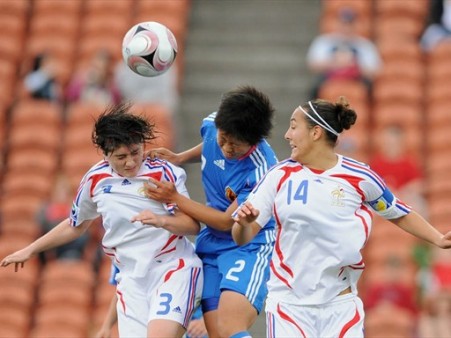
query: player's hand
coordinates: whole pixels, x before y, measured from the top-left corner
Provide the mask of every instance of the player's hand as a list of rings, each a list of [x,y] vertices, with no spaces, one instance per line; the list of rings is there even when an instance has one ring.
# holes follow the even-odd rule
[[[24,267],[24,263],[32,257],[31,251],[30,251],[28,247],[17,251],[12,254],[11,254],[6,257],[0,262],[0,266],[5,267],[9,265],[14,263],[15,265],[15,271],[17,272],[19,268],[23,268]]]
[[[255,209],[252,204],[248,201],[246,202],[240,206],[238,210],[234,212],[233,217],[234,221],[239,224],[243,226],[248,226],[256,220],[259,214],[259,210]]]
[[[144,183],[144,192],[147,197],[154,200],[158,201],[162,203],[171,203],[174,201],[177,191],[173,183],[165,181],[159,181],[149,177],[149,181]]]
[[[178,154],[177,154],[166,148],[157,148],[149,150],[146,154],[146,156],[151,158],[152,159],[158,158],[163,159],[176,165],[180,165],[179,159],[178,158]]]
[[[138,221],[142,223],[143,225],[147,225],[152,226],[158,228],[163,228],[165,224],[164,219],[163,217],[155,215],[154,213],[148,210],[144,210],[131,218],[131,222],[135,222]]]
[[[203,318],[199,319],[195,319],[191,320],[188,326],[187,331],[187,335],[191,338],[203,338],[207,336],[208,335]]]
[[[445,249],[450,249],[451,247],[451,231],[449,231],[449,232],[442,236],[442,237],[438,244],[439,247]]]

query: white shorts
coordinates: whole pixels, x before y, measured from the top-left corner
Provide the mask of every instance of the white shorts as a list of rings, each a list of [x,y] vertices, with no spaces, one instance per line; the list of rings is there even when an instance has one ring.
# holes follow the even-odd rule
[[[203,286],[202,262],[198,259],[195,265],[185,266],[187,262],[180,259],[179,261],[159,266],[151,271],[146,278],[131,278],[120,273],[116,277],[117,283],[117,293],[118,301],[117,306],[119,337],[146,337],[148,323],[155,319],[171,320],[179,323],[186,328],[195,309],[199,305]]]
[[[364,337],[364,315],[363,304],[359,297],[352,294],[346,294],[341,296],[337,296],[332,302],[323,305],[303,306],[278,302],[272,299],[267,298],[266,307],[267,338],[279,337],[308,337],[315,338],[320,337],[324,338],[329,337]]]

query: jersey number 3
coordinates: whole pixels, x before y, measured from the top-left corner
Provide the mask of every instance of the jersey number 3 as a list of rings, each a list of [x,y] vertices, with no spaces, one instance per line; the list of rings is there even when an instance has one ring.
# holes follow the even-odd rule
[[[303,205],[307,203],[308,189],[308,180],[303,180],[299,185],[293,193],[293,181],[289,179],[288,183],[287,204],[290,205],[294,199],[294,201],[302,201]]]

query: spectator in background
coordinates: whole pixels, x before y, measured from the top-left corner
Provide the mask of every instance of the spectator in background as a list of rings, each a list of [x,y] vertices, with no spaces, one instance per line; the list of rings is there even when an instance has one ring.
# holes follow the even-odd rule
[[[371,168],[380,174],[392,191],[403,200],[410,204],[423,215],[427,218],[427,209],[424,194],[424,181],[422,171],[417,161],[407,151],[405,131],[402,126],[396,125],[388,125],[382,131],[378,140],[376,153],[372,157],[369,162]]]
[[[374,43],[357,33],[357,17],[355,12],[351,9],[347,8],[343,8],[338,14],[336,31],[320,35],[313,40],[307,53],[307,64],[310,71],[317,75],[318,79],[313,89],[312,97],[316,98],[322,83],[330,79],[347,79],[361,81],[371,88],[372,80],[381,67],[381,60],[377,49]]]
[[[407,285],[402,282],[401,276],[405,267],[402,261],[397,256],[390,256],[384,263],[384,274],[383,279],[377,281],[369,284],[366,289],[364,302],[366,311],[368,312],[372,309],[379,306],[392,306],[407,311],[412,315],[416,316],[418,312],[418,307],[416,301],[416,295],[414,285]]]
[[[75,74],[73,78],[70,82],[66,91],[66,98],[69,103],[80,101],[97,104],[102,106],[112,104],[118,104],[121,100],[121,95],[114,81],[112,65],[113,60],[111,55],[108,51],[100,50],[94,55],[92,59],[86,67]]]
[[[51,230],[69,215],[72,206],[71,191],[66,176],[60,175],[56,177],[51,196],[49,200],[42,205],[37,214],[37,220],[43,234],[47,233]],[[49,251],[44,252],[40,254],[40,258],[44,263],[49,260],[54,259],[82,259],[84,254],[85,249],[89,240],[89,233],[85,232],[82,236],[73,241]]]
[[[451,0],[431,0],[430,5],[429,22],[421,38],[420,42],[423,49],[427,52],[431,51],[437,44],[446,39],[450,39],[451,35]]]
[[[31,70],[25,75],[24,82],[24,90],[26,95],[36,99],[40,99],[59,102],[61,94],[61,89],[55,78],[55,71],[53,65],[54,60],[51,54],[44,52],[34,56]]]

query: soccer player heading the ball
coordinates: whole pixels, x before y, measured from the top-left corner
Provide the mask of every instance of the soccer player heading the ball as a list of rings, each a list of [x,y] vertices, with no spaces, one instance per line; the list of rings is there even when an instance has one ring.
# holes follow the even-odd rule
[[[233,237],[238,244],[246,245],[274,215],[278,225],[276,240],[272,257],[268,297],[266,304],[268,337],[363,337],[364,312],[362,303],[357,294],[357,283],[364,268],[361,251],[368,239],[371,229],[372,211],[389,220],[408,233],[442,248],[451,248],[451,231],[444,236],[412,209],[393,195],[379,176],[366,165],[335,153],[334,148],[340,133],[355,123],[357,115],[349,106],[343,97],[336,103],[320,100],[310,101],[294,110],[285,137],[292,149],[291,158],[281,162],[272,168],[258,184],[246,201],[234,213]]]
[[[183,169],[161,160],[153,160],[144,157],[144,145],[154,138],[154,126],[147,120],[129,112],[129,105],[121,104],[110,107],[96,120],[92,137],[94,145],[102,150],[105,159],[92,167],[83,178],[74,201],[70,218],[63,221],[49,232],[26,247],[1,260],[0,267],[15,263],[16,269],[37,253],[69,242],[81,236],[101,216],[105,233],[102,240],[103,249],[120,271],[116,277],[118,298],[117,307],[119,335],[123,337],[182,337],[199,300],[203,284],[202,263],[195,253],[193,245],[184,235],[196,235],[201,227],[194,219],[179,211],[175,204],[163,203],[148,199],[143,192],[143,182],[152,177],[158,180],[168,180],[174,183],[181,195],[188,196],[185,186],[186,175]]]
[[[240,247],[235,244],[231,235],[231,229],[233,225],[232,212],[244,201],[251,190],[268,169],[277,162],[274,152],[265,140],[269,135],[271,129],[274,110],[267,96],[252,87],[244,86],[233,90],[223,95],[218,111],[211,114],[203,120],[201,128],[202,143],[189,150],[176,154],[164,149],[152,150],[152,156],[162,157],[176,164],[202,161],[202,179],[207,205],[192,200],[176,192],[172,184],[154,181],[156,188],[148,184],[146,192],[150,198],[166,202],[175,202],[182,211],[206,225],[201,231],[196,242],[196,252],[203,261],[204,271],[204,288],[201,302],[209,337],[246,337],[251,336],[248,331],[261,309],[267,293],[266,283],[269,276],[269,261],[274,241],[274,220],[270,217],[253,240],[245,246]]]

